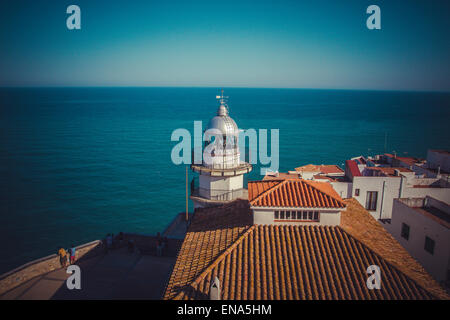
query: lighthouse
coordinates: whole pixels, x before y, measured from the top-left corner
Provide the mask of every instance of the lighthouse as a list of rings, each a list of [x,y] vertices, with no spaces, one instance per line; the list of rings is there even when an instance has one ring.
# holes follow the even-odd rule
[[[223,89],[221,95],[217,96],[219,104],[216,114],[209,122],[204,134],[203,157],[201,164],[195,164],[191,165],[191,170],[198,174],[198,184],[194,177],[191,183],[191,198],[194,204],[194,209],[197,208],[217,206],[238,199],[248,199],[248,195],[247,191],[244,187],[244,174],[249,173],[252,169],[251,164],[241,160],[238,142],[239,140],[239,129],[235,122],[229,115],[229,109],[227,103],[227,97],[223,96]]]

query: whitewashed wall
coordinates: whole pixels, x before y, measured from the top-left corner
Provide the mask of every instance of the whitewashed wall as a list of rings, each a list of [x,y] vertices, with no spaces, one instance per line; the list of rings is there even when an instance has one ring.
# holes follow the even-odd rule
[[[386,228],[412,256],[420,262],[424,267],[436,280],[441,281],[445,280],[449,268],[450,254],[450,230],[432,219],[429,218],[398,200],[395,200],[393,205],[392,220],[390,225],[386,225]],[[426,235],[435,241],[434,255],[432,255],[424,249]],[[410,229],[409,239],[407,240],[401,237],[401,233],[402,223],[409,225]]]

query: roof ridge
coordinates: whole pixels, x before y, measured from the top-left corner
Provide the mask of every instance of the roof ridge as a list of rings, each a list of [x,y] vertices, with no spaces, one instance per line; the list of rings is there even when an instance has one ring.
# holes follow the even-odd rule
[[[320,192],[325,194],[329,196],[333,199],[337,201],[344,209],[346,206],[342,199],[339,199],[334,196],[335,195],[330,194],[327,192],[320,189],[312,184],[308,181],[306,180],[302,180],[306,183],[313,188]],[[317,182],[320,183],[327,183],[325,182]],[[331,184],[330,186],[332,187]]]
[[[217,256],[215,260],[213,261],[190,283],[190,285],[197,284],[206,277],[207,274],[211,272],[214,267],[215,267],[239,245],[256,227],[256,225],[251,225],[246,231],[218,256]],[[183,288],[177,295],[172,298],[174,300],[181,298],[181,295],[184,294]]]
[[[438,291],[437,293],[435,289],[429,289],[425,288],[422,284],[412,277],[398,268],[395,264],[389,261],[374,250],[370,247],[348,232],[343,228],[340,226],[334,226],[338,228],[339,228],[341,232],[344,232],[347,236],[351,237],[354,241],[358,243],[368,250],[374,255],[378,257],[380,260],[389,265],[398,272],[405,276],[407,278],[423,290],[427,292],[435,298],[438,299],[443,299],[443,297],[447,298],[446,299],[450,298],[444,290],[440,294]],[[448,296],[446,297],[445,296],[446,294]]]
[[[285,184],[287,180],[292,180],[290,179],[281,179],[279,180],[268,180],[267,183],[272,182],[276,182],[278,181],[279,183],[266,190],[259,195],[251,201],[250,200],[250,205],[252,205],[262,198],[264,196],[270,193],[274,190],[280,187],[281,185]],[[251,182],[258,183],[262,183],[267,182],[262,180],[260,181],[253,181]]]
[[[304,179],[294,178],[289,178],[281,180],[281,182],[265,191],[262,193],[257,197],[251,201],[250,200],[250,205],[254,205],[256,203],[262,198],[270,194],[281,187],[282,186],[287,184],[291,182],[296,182],[303,183],[309,186],[318,192],[326,195],[333,199],[339,204],[341,208],[345,208],[346,206],[342,199],[339,199],[335,196],[327,192],[322,190],[314,185],[308,181]],[[261,182],[259,181],[254,181],[257,182]],[[323,183],[321,182],[316,182],[319,183]],[[275,180],[278,181],[280,180]]]

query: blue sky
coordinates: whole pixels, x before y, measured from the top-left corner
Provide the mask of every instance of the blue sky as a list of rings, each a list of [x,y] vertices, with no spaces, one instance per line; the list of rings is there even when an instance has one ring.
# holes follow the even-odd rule
[[[218,86],[355,89],[450,91],[450,1],[377,0],[315,1],[136,1],[111,0],[33,1],[16,0],[0,3],[0,86]],[[66,27],[66,8],[71,4],[80,5],[82,30],[69,31]],[[366,25],[366,8],[371,4],[377,4],[381,9],[381,30],[367,30]]]

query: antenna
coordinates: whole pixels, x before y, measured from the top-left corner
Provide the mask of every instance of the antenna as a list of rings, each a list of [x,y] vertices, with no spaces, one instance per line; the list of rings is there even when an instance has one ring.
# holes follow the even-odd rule
[[[221,91],[221,95],[217,95],[216,98],[217,99],[218,99],[221,105],[225,106],[228,112],[229,112],[229,108],[227,104],[227,99],[229,98],[228,96],[224,96],[223,94],[224,90],[222,88]]]

